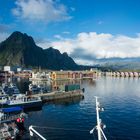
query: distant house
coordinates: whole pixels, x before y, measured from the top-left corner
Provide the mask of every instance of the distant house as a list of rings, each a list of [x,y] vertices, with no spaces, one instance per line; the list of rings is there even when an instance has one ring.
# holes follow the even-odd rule
[[[19,66],[14,66],[10,69],[13,69],[11,70],[18,73],[22,71],[22,68]]]
[[[24,68],[23,71],[24,72],[32,73],[32,69],[30,68]]]
[[[10,72],[11,70],[11,66],[4,66],[4,71]]]
[[[4,65],[3,70],[5,73],[9,73],[10,75],[14,74],[14,72],[11,66],[5,66]]]
[[[18,67],[20,68],[16,68],[18,69],[15,71],[20,72],[22,71],[22,68]]]

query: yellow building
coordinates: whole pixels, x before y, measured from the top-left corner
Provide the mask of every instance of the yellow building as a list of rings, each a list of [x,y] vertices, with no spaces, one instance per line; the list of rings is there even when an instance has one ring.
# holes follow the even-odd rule
[[[96,77],[97,75],[96,71],[55,71],[50,73],[52,74],[50,75],[52,80],[62,80],[77,79],[92,79]]]
[[[55,72],[51,72],[51,79],[54,80],[66,80],[71,78],[70,73],[67,71],[53,71]]]

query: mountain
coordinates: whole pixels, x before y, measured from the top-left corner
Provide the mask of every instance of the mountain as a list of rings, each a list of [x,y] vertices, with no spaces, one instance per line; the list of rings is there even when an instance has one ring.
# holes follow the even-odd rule
[[[35,44],[35,43],[32,37],[27,35],[27,34],[16,31],[17,32],[14,32],[4,41],[0,43],[0,65],[20,66],[26,67],[30,66],[34,67],[38,67],[40,66],[43,68],[51,69],[56,70],[64,69],[65,70],[74,70],[79,69],[79,67],[74,61],[71,57],[69,57],[67,53],[65,53],[61,54],[59,50],[51,48],[51,47],[47,49],[43,49]]]
[[[96,65],[94,66],[102,70],[109,71],[107,70],[111,71],[109,70],[113,71],[111,70],[116,71],[140,71],[140,58],[138,57],[134,58],[114,58],[104,59],[100,59],[96,60]]]

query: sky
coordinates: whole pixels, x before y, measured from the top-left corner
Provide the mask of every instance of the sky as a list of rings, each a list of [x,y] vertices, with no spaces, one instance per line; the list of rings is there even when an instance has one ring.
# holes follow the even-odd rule
[[[53,47],[59,50],[61,53],[66,52],[79,64],[92,65],[96,59],[121,58],[129,58],[140,57],[140,0],[0,0],[0,42],[7,38],[12,32],[16,31],[20,31],[29,35],[33,37],[37,45],[45,49],[49,47]]]

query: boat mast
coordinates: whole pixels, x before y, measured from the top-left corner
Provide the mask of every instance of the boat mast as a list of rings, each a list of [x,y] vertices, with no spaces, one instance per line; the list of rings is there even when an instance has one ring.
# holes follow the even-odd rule
[[[98,99],[99,98],[95,97],[96,101],[96,113],[97,125],[98,139],[99,140],[101,140],[101,133],[100,129],[102,128],[100,128],[101,126],[100,122],[101,124],[99,117],[99,108],[100,110],[99,105]]]
[[[101,124],[102,126],[101,120],[99,116],[99,111],[104,111],[104,109],[100,107],[100,103],[98,102],[98,98],[99,97],[95,96],[96,104],[96,116],[97,124],[90,132],[90,134],[94,134],[93,133],[96,128],[98,135],[98,140],[104,140],[102,139],[106,140],[107,140],[107,139],[102,129]],[[105,126],[106,125],[103,125],[103,129]]]
[[[33,136],[33,132],[34,133],[38,136],[43,140],[47,140],[47,139],[43,137],[40,133],[35,130],[32,125],[30,127],[29,125],[30,136]]]

